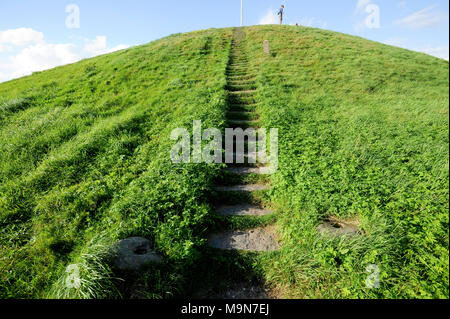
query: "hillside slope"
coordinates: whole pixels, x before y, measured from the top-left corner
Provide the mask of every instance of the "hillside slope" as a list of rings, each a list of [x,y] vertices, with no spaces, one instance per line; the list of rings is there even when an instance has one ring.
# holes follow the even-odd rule
[[[272,200],[280,204],[280,218],[284,247],[280,261],[268,270],[293,296],[377,298],[419,297],[424,298],[448,298],[449,280],[448,247],[449,209],[449,118],[448,111],[449,75],[448,62],[425,55],[337,33],[285,26],[280,28],[258,27],[248,29],[250,55],[253,67],[259,71],[258,90],[260,94],[259,111],[265,126],[280,127],[280,169],[274,177]],[[356,222],[365,234],[351,240],[321,237],[315,230],[322,220],[329,217]],[[366,280],[373,272],[370,265],[376,266],[380,276],[380,289],[366,289]],[[264,56],[260,44],[266,39],[271,42],[272,56]]]
[[[192,126],[192,120],[199,119],[209,126],[222,127],[225,107],[224,75],[231,30],[215,30],[176,35],[142,46],[47,71],[0,85],[0,228],[0,296],[5,297],[104,297],[110,295],[109,271],[102,268],[97,259],[115,240],[132,236],[143,236],[155,241],[158,248],[175,267],[187,267],[197,255],[195,247],[202,240],[199,232],[207,221],[208,210],[204,198],[209,180],[215,176],[218,168],[201,164],[181,167],[172,165],[170,158],[171,141],[170,134],[173,128]],[[87,266],[79,272],[86,281],[79,291],[66,291],[64,284],[65,267],[74,263]],[[160,297],[172,288],[162,287],[151,293]]]
[[[227,108],[225,75],[232,29],[217,29],[172,36],[138,47],[46,71],[0,85],[0,297],[56,297],[97,298],[115,296],[117,288],[124,297],[134,297],[129,288],[112,278],[121,276],[109,269],[103,257],[113,241],[131,236],[144,236],[154,241],[156,250],[167,260],[163,268],[141,277],[139,287],[147,298],[184,296],[198,261],[202,256],[205,236],[214,219],[209,201],[213,180],[220,175],[221,165],[192,164],[178,165],[170,163],[170,132],[177,127],[192,128],[192,120],[203,120],[203,127],[224,128]],[[280,168],[271,178],[272,188],[266,195],[276,207],[276,221],[283,246],[280,252],[259,260],[258,270],[268,285],[276,288],[280,297],[335,298],[448,298],[449,276],[448,252],[449,140],[448,62],[421,54],[329,31],[289,26],[256,26],[246,28],[246,49],[257,86],[257,112],[264,127],[277,127],[280,131]],[[323,220],[331,217],[357,223],[363,234],[350,238],[325,237],[316,230]],[[66,266],[74,263],[82,265],[83,286],[77,292],[64,287]],[[366,289],[368,265],[375,265],[380,270],[380,289]],[[261,43],[270,40],[271,55],[264,54]]]

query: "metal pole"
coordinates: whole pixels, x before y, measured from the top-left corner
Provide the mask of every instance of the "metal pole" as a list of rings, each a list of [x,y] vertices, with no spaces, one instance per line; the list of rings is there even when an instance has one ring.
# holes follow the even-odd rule
[[[243,0],[241,0],[241,14],[240,25],[242,28],[243,24]]]

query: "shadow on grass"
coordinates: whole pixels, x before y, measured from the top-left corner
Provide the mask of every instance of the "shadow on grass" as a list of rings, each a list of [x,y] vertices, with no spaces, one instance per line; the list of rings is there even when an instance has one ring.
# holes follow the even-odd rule
[[[187,298],[202,299],[217,299],[231,286],[244,282],[257,286],[263,285],[264,281],[261,275],[263,271],[257,267],[258,254],[250,252],[224,251],[204,246],[199,249],[200,257],[192,263],[186,262],[167,262],[161,265],[151,265],[137,272],[116,271],[116,276],[121,279],[115,283],[121,294],[120,298],[129,299],[183,299]]]

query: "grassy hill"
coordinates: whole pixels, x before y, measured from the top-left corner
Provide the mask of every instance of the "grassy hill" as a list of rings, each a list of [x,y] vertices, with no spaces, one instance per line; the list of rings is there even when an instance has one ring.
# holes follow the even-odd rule
[[[216,221],[210,203],[212,181],[220,176],[221,165],[194,164],[176,165],[170,162],[171,130],[178,127],[192,128],[192,120],[202,120],[204,127],[224,128],[227,107],[225,73],[233,29],[216,29],[171,36],[148,44],[35,74],[0,85],[0,296],[4,298],[69,297],[85,298],[132,297],[136,289],[146,298],[168,298],[188,295],[192,278],[201,280],[202,274],[196,270],[205,252],[205,236]],[[324,30],[286,26],[257,26],[245,28],[250,67],[257,76],[257,109],[264,127],[277,127],[280,131],[280,169],[271,178],[272,188],[266,195],[276,207],[275,221],[282,241],[282,249],[276,254],[257,259],[257,273],[283,297],[309,298],[448,298],[449,294],[449,199],[449,109],[448,62],[422,54]],[[132,275],[116,273],[109,266],[107,252],[113,242],[131,236],[142,236],[153,240],[156,248],[165,258],[165,265],[140,276],[132,289],[121,281]],[[315,229],[327,216],[358,222],[364,234],[350,239],[321,236]],[[82,287],[75,291],[65,287],[66,267],[73,263],[81,265]],[[380,268],[380,289],[367,289],[365,283],[370,263]],[[271,55],[263,54],[262,42],[270,40]]]

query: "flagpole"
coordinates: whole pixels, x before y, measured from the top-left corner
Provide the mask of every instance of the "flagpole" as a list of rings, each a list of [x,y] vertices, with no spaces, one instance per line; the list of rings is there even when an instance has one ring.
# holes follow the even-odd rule
[[[243,0],[241,0],[241,14],[240,25],[242,28],[243,24]]]

